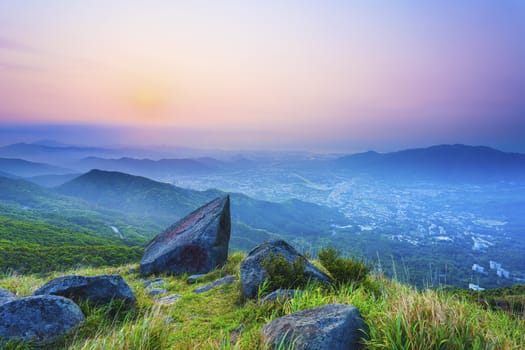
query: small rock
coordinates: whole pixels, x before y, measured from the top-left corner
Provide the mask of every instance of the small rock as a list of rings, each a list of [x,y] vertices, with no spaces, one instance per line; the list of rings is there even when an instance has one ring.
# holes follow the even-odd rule
[[[286,300],[291,299],[297,294],[298,294],[302,292],[297,290],[291,289],[277,289],[260,300],[260,303],[274,302],[278,301],[282,301]]]
[[[8,290],[1,288],[0,289],[0,305],[10,301],[16,299],[16,297],[13,293]]]
[[[290,264],[297,259],[302,259],[305,264],[304,274],[307,278],[316,280],[327,283],[331,282],[331,278],[312,264],[302,255],[297,252],[293,247],[283,240],[272,240],[263,243],[254,248],[241,263],[240,268],[240,276],[243,295],[246,298],[256,298],[260,285],[268,278],[268,274],[262,265],[264,259],[272,255],[284,257]]]
[[[40,295],[15,299],[9,302],[0,305],[0,338],[7,340],[12,340],[37,341],[45,343],[53,340],[57,337],[67,333],[74,327],[84,321],[85,317],[79,307],[71,300],[63,297],[57,296]]]
[[[153,289],[149,290],[148,295],[151,297],[156,296],[158,295],[167,293],[167,289],[163,288],[151,288]]]
[[[151,287],[161,285],[167,282],[164,279],[160,278],[153,278],[155,279],[145,280],[143,283],[144,288],[146,288],[146,289]]]
[[[34,295],[58,295],[78,301],[88,301],[92,304],[97,305],[109,304],[112,300],[122,300],[129,304],[136,303],[136,299],[130,287],[120,275],[81,276],[75,275],[56,278],[52,280],[34,292]]]
[[[128,268],[128,273],[133,274],[137,273],[138,271],[138,269],[136,268],[130,268],[129,270]]]
[[[231,228],[229,195],[214,200],[196,210],[173,225],[157,236],[147,247],[140,264],[140,271],[143,276],[159,273],[181,274],[186,273],[206,273],[225,263],[227,259]]]
[[[330,304],[301,311],[289,315],[274,319],[263,327],[261,331],[263,342],[270,349],[276,349],[284,346],[286,348],[293,345],[293,348],[297,350],[336,350],[361,349],[360,340],[366,336],[366,326],[357,308],[349,305],[337,304]]]
[[[181,295],[176,294],[172,294],[158,299],[155,301],[155,303],[165,305],[170,305],[174,304],[179,301],[182,297]]]
[[[229,275],[222,278],[216,280],[203,286],[194,289],[193,291],[198,294],[208,291],[213,288],[220,286],[220,285],[231,284],[237,279],[234,275]]]
[[[207,275],[205,274],[195,274],[197,275],[192,275],[187,278],[187,281],[186,279],[187,284],[194,284],[198,282],[198,281],[202,279]]]
[[[233,345],[237,344],[238,341],[244,328],[244,326],[243,324],[239,324],[239,326],[234,330],[230,332],[230,344]]]

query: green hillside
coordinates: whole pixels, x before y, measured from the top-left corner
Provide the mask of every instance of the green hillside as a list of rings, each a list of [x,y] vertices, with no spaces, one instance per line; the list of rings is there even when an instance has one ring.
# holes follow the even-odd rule
[[[99,207],[110,208],[127,214],[149,219],[160,225],[167,226],[207,202],[226,194],[218,190],[198,191],[184,189],[168,184],[155,181],[142,177],[122,173],[97,170],[93,170],[57,188],[57,192],[82,199]],[[322,235],[330,232],[330,226],[335,223],[344,224],[348,220],[340,213],[334,209],[296,200],[292,200],[277,203],[253,199],[245,195],[233,193],[231,197],[232,227],[232,247],[236,249],[250,249],[264,240],[252,236],[256,231],[258,236],[264,231],[268,232],[262,235],[266,239],[273,235],[279,235],[291,240]]]
[[[21,221],[0,216],[0,272],[7,272],[26,273],[33,272],[48,272],[58,270],[64,270],[78,265],[105,266],[110,265],[114,266],[136,261],[143,255],[143,248],[136,246],[128,246],[110,239],[75,231],[67,228],[41,223]]]
[[[9,269],[26,272],[43,272],[67,268],[82,262],[95,266],[121,264],[132,260],[152,237],[199,206],[225,193],[214,190],[202,192],[183,189],[174,186],[127,174],[94,170],[71,181],[55,190],[46,189],[27,181],[0,177],[0,219],[4,225],[0,234],[0,247],[5,257],[0,264],[0,272]],[[276,237],[286,237],[290,240],[299,240],[328,231],[332,221],[345,220],[336,210],[298,201],[289,201],[278,203],[256,200],[241,194],[232,194],[232,219],[231,250],[249,250],[259,243]],[[121,258],[128,255],[129,259]]]

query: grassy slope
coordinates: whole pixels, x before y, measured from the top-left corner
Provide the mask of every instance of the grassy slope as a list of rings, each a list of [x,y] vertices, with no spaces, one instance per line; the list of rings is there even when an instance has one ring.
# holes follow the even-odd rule
[[[348,285],[332,290],[324,290],[314,285],[309,286],[303,294],[283,303],[262,306],[253,301],[241,302],[239,282],[197,295],[192,291],[195,286],[185,284],[185,276],[165,277],[169,293],[176,293],[184,296],[177,304],[170,306],[156,306],[143,289],[140,277],[128,271],[132,265],[115,268],[93,269],[80,269],[67,273],[90,275],[109,273],[119,273],[129,282],[138,299],[138,307],[128,311],[117,311],[113,308],[92,309],[85,305],[81,306],[87,315],[87,321],[68,337],[48,347],[54,349],[255,349],[261,347],[259,333],[262,326],[271,319],[303,309],[329,303],[347,303],[358,307],[370,327],[371,338],[366,348],[372,349],[525,349],[525,321],[500,311],[485,310],[482,305],[444,291],[426,291],[418,292],[411,288],[379,277],[370,277],[365,287],[355,287]],[[27,295],[54,276],[43,279],[35,276],[8,276],[0,277],[0,288],[6,288],[22,296]],[[226,267],[208,274],[207,282],[229,273],[238,274],[242,253],[233,253]],[[241,323],[244,327],[236,345],[231,344],[230,332],[236,329]]]

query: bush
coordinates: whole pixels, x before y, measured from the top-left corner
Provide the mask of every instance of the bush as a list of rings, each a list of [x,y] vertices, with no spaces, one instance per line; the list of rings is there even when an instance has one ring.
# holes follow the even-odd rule
[[[291,289],[304,287],[308,282],[308,277],[304,274],[305,268],[305,259],[300,257],[296,259],[291,263],[282,255],[275,256],[273,253],[267,258],[263,258],[262,265],[268,274],[267,287],[271,291],[281,288],[282,289]]]
[[[322,248],[318,254],[319,261],[328,271],[333,278],[335,283],[340,283],[340,284],[352,282],[359,283],[357,284],[364,282],[371,269],[371,267],[365,264],[363,260],[356,260],[352,258],[348,258],[348,259],[340,257],[340,252],[334,248]]]

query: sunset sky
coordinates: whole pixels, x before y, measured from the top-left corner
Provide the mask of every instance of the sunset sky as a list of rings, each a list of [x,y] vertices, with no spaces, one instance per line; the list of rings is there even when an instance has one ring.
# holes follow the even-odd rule
[[[232,1],[140,1],[0,0],[0,135],[7,144],[9,135],[28,142],[30,138],[52,138],[84,144],[107,142],[144,145],[185,145],[193,147],[295,149],[318,151],[390,150],[442,143],[483,144],[511,151],[525,152],[525,1],[519,0],[422,0]],[[91,131],[82,139],[68,140],[68,127],[78,130],[84,126]],[[49,129],[63,131],[47,135]]]

